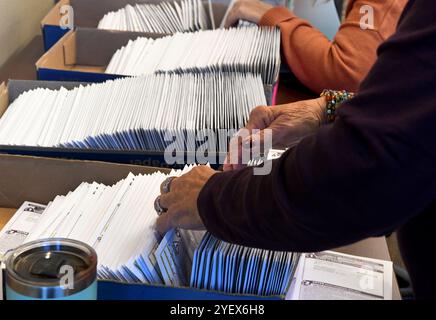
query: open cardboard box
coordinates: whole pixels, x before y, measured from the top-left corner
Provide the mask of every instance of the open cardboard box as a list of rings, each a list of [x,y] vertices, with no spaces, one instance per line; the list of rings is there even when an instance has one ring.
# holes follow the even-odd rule
[[[120,48],[126,45],[130,40],[134,40],[141,36],[155,39],[164,35],[144,33],[104,30],[85,28],[78,28],[75,30],[71,30],[36,62],[37,76],[38,80],[57,81],[101,82],[126,76],[121,75],[105,74],[106,68],[115,52]]]
[[[198,158],[194,152],[185,152],[183,156],[184,160],[179,163],[173,164],[168,164],[165,160],[165,155],[163,151],[137,150],[122,151],[118,150],[85,149],[65,148],[29,147],[21,146],[0,145],[0,154],[9,154],[56,158],[84,160],[105,161],[107,162],[160,167],[183,168],[186,163],[199,163]],[[22,93],[31,89],[40,88],[58,89],[64,87],[67,89],[71,89],[85,83],[74,82],[36,81],[28,80],[10,80],[7,86],[4,84],[0,84],[0,118],[12,102]],[[210,153],[208,159],[205,159],[205,163],[210,162],[213,168],[217,168],[225,159],[226,153]]]
[[[95,181],[106,184],[112,184],[124,178],[131,172],[135,174],[141,174],[151,173],[157,170],[167,173],[168,169],[158,169],[150,167],[105,163],[101,162],[54,159],[0,154],[0,230],[25,200],[45,204],[52,200],[56,195],[65,194],[69,191],[75,189],[82,181],[91,182]],[[203,290],[184,287],[180,288],[169,287],[161,285],[143,285],[104,281],[100,281],[98,289],[99,299],[205,299],[284,299],[284,296],[273,296],[265,297],[246,295],[225,294],[220,292]],[[344,253],[378,259],[391,260],[385,238],[371,238],[336,250]],[[393,299],[401,299],[395,275],[393,275]]]
[[[78,28],[75,30],[71,30],[36,62],[37,76],[38,80],[53,81],[103,82],[109,80],[125,77],[124,75],[108,74],[104,73],[112,57],[118,49],[127,44],[130,40],[134,40],[141,36],[154,39],[166,36],[161,34],[129,32],[104,30],[85,28]],[[267,101],[269,105],[275,105],[276,101],[278,86],[278,78],[275,83],[265,85],[265,93]]]
[[[74,16],[74,26],[76,27],[97,28],[99,22],[107,12],[118,10],[124,7],[128,4],[149,3],[158,3],[164,1],[173,1],[171,0],[60,0],[44,18],[41,23],[44,41],[44,46],[47,52],[59,39],[69,31],[69,29],[60,27],[63,16],[62,10],[63,6],[70,6],[73,8]],[[212,5],[213,11],[213,16],[216,26],[219,26],[224,16],[227,9],[226,5],[217,3]],[[206,12],[209,13],[208,6],[206,6]]]
[[[54,199],[56,195],[65,194],[74,189],[82,182],[96,182],[111,185],[124,178],[131,172],[135,174],[143,174],[152,173],[157,170],[168,173],[168,169],[158,169],[150,167],[114,164],[100,162],[78,161],[7,155],[0,155],[0,230],[24,201],[30,201],[45,204]],[[187,287],[171,287],[160,285],[127,284],[118,282],[104,281],[99,281],[98,288],[98,299],[214,299],[284,299],[284,296],[274,296],[264,297],[249,295],[226,294],[221,292],[195,289]]]

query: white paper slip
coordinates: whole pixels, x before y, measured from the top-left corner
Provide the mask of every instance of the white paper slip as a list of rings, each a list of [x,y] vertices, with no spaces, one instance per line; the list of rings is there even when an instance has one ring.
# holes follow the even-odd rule
[[[251,159],[247,164],[247,166],[251,166],[250,167],[262,165],[265,161],[270,161],[278,159],[289,149],[269,149],[267,153],[266,154],[266,158],[265,156],[258,158]]]
[[[288,150],[286,149],[271,149],[268,151],[267,160],[273,160],[278,159]]]
[[[301,255],[293,285],[287,295],[287,299],[298,300],[392,300],[392,286],[393,266],[392,262],[355,256],[329,251],[317,253],[307,253]]]
[[[39,222],[47,206],[31,202],[24,202],[23,204],[0,232],[0,258],[9,250],[13,249],[21,245],[25,241],[27,237]]]

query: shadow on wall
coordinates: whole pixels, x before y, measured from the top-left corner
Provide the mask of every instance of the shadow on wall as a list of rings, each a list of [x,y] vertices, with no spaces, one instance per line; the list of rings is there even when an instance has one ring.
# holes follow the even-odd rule
[[[51,0],[0,0],[0,67],[13,54],[24,47],[35,36],[41,32],[40,22],[53,5],[55,1]]]

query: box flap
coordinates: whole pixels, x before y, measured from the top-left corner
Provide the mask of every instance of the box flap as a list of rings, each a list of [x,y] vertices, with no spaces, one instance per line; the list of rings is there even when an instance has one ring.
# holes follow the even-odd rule
[[[134,40],[140,37],[156,38],[166,36],[161,34],[131,32],[115,31],[86,28],[78,28],[75,30],[71,30],[64,36],[36,62],[37,71],[42,68],[58,70],[66,70],[84,72],[104,73],[107,66],[116,50],[127,44],[129,40]]]
[[[146,33],[104,30],[88,28],[77,28],[76,32],[75,51],[75,64],[83,66],[94,66],[106,68],[116,51],[127,44],[130,40],[134,40],[140,37],[145,37],[154,39],[166,36],[165,34]],[[65,46],[66,56],[73,56],[73,47]],[[72,62],[73,60],[67,60],[67,62]]]
[[[63,47],[63,43],[73,36],[74,31],[71,30],[61,38],[61,40],[56,43],[52,48],[42,55],[40,59],[36,63],[36,67],[38,71],[40,68],[61,69],[66,68],[65,64],[65,60]]]
[[[9,99],[8,90],[5,83],[4,82],[0,84],[0,119],[2,115],[3,115],[7,108],[9,104]]]
[[[77,41],[76,32],[72,32],[70,36],[65,38],[66,39],[60,39],[64,41],[62,41],[62,47],[63,61],[65,66],[73,66],[78,63],[77,62],[77,52],[76,47]]]
[[[56,159],[43,158],[0,154],[0,207],[7,208],[17,208],[25,201],[31,201],[45,204],[54,199],[56,195],[65,194],[74,189],[82,182],[96,182],[111,185],[126,177],[131,172],[135,174],[143,174],[152,173],[158,171],[169,173],[168,169],[129,165],[116,164],[100,162]]]

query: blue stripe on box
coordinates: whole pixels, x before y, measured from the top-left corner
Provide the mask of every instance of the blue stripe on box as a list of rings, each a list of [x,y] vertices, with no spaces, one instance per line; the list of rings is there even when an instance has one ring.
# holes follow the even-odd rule
[[[70,29],[62,29],[61,27],[52,25],[44,25],[43,28],[43,35],[44,47],[45,51],[47,51],[61,39],[69,30]]]
[[[126,284],[114,282],[98,281],[98,299],[101,300],[281,300],[285,297],[277,296],[269,296],[265,297],[253,295],[244,295],[228,294],[215,291],[209,291],[190,288],[180,288],[164,286],[137,284]]]
[[[108,80],[112,80],[125,77],[127,76],[109,74],[101,73],[79,72],[78,71],[62,70],[41,68],[37,70],[37,80],[54,81],[69,81],[82,82],[99,83],[104,82]]]

